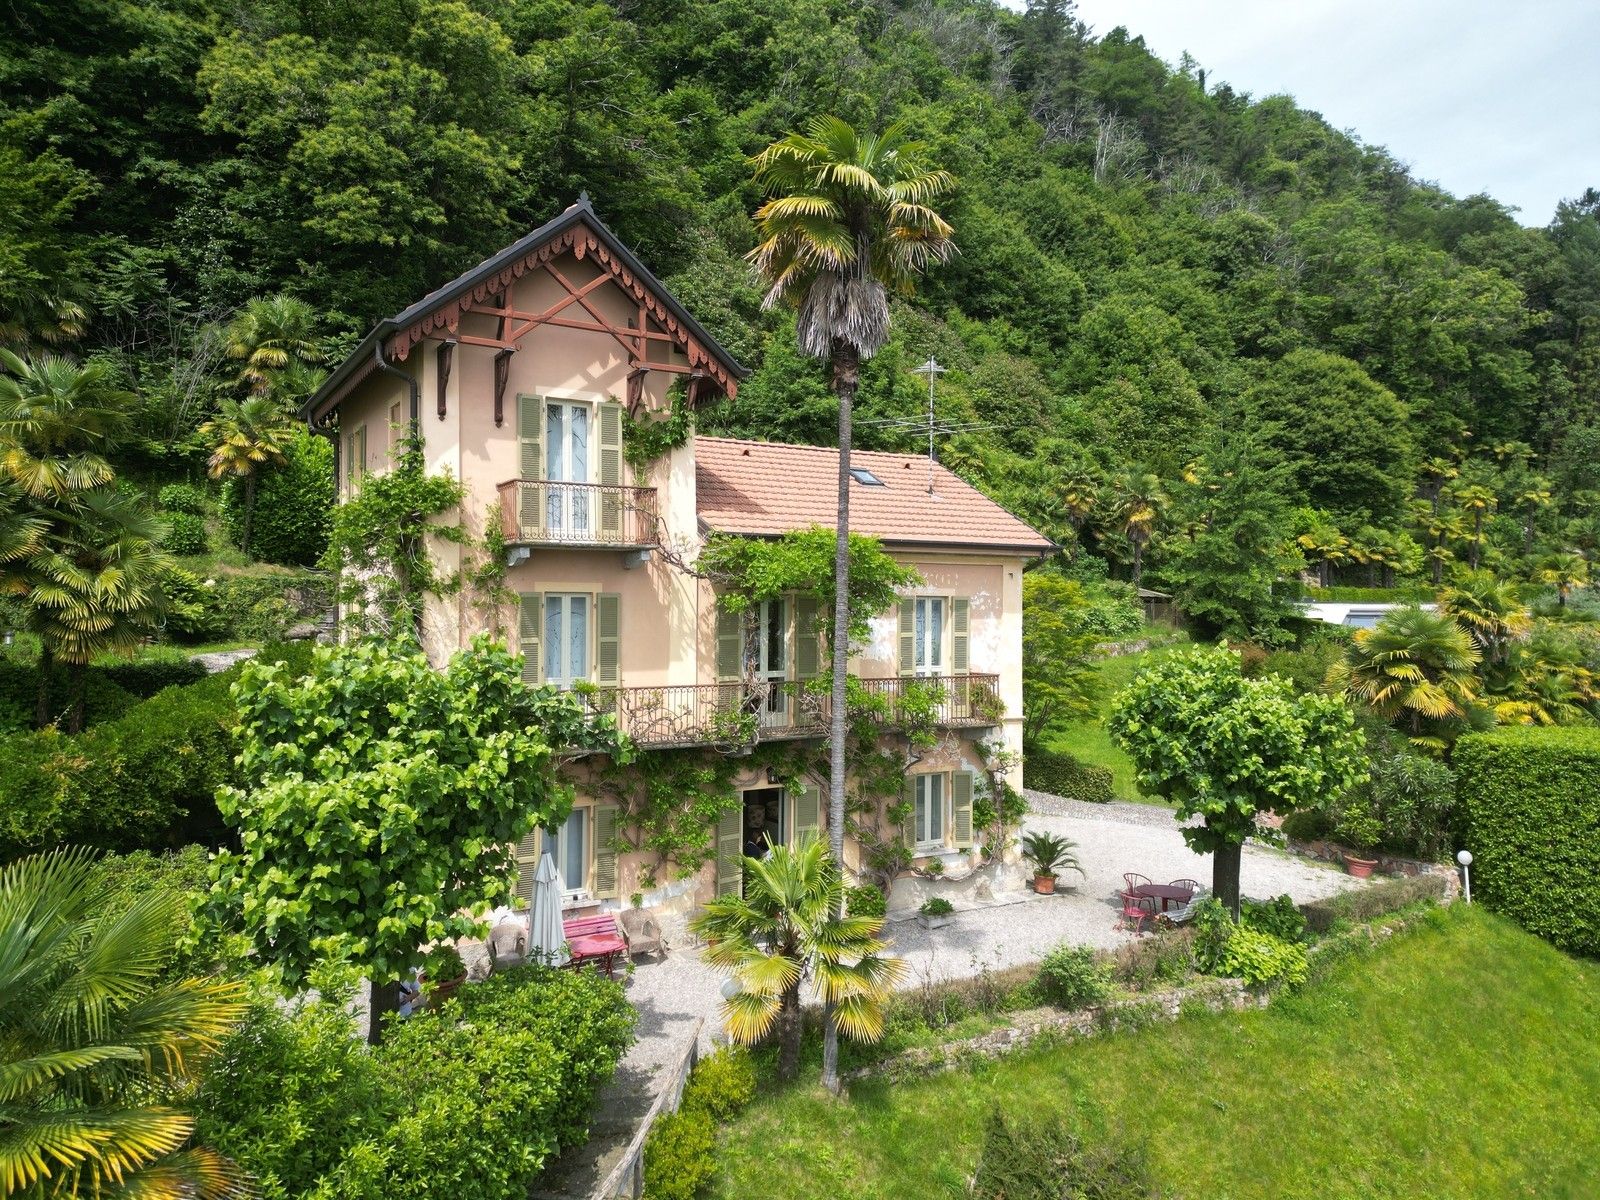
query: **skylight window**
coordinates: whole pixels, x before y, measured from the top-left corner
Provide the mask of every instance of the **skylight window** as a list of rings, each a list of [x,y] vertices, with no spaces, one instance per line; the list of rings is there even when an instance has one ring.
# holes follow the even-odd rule
[[[869,470],[862,468],[851,468],[849,473],[856,482],[868,486],[882,487],[886,485]]]

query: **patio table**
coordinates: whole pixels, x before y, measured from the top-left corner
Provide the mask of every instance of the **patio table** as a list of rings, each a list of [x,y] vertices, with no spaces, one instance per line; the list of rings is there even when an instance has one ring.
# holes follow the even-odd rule
[[[1146,884],[1131,889],[1132,893],[1137,896],[1161,900],[1163,912],[1167,911],[1170,903],[1176,902],[1181,906],[1189,901],[1194,893],[1188,888],[1171,885],[1153,884]]]

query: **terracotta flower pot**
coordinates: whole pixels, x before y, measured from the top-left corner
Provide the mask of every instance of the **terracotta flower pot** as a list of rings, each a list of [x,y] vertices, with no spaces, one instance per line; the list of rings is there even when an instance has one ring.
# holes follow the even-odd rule
[[[1035,875],[1034,880],[1034,889],[1037,894],[1046,895],[1054,894],[1056,885],[1056,879],[1054,875]]]
[[[435,982],[423,976],[422,981],[425,987],[427,1004],[431,1009],[440,1007],[455,994],[466,980],[467,975],[464,971],[460,976],[454,979]]]
[[[1377,860],[1363,859],[1350,854],[1344,854],[1344,861],[1349,875],[1356,878],[1366,878],[1370,876],[1377,865]]]

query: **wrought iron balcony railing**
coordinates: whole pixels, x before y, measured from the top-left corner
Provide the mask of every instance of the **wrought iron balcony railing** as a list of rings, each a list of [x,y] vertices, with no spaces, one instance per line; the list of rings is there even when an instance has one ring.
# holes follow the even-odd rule
[[[498,485],[503,534],[508,542],[526,544],[647,548],[658,544],[656,489],[626,486],[516,479]]]
[[[642,748],[662,748],[701,745],[744,745],[760,741],[820,736],[827,731],[831,708],[829,697],[797,683],[760,681],[752,683],[605,688],[585,694],[593,709],[615,716],[620,729]],[[864,703],[888,729],[926,721],[940,727],[981,727],[997,725],[1004,716],[997,674],[969,674],[925,677],[851,680]]]

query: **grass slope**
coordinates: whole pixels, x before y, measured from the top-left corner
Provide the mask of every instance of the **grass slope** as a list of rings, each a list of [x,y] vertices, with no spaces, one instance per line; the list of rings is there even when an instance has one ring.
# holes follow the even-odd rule
[[[1135,653],[1111,655],[1102,660],[1098,666],[1100,694],[1099,711],[1095,719],[1072,724],[1049,742],[1050,748],[1070,753],[1084,762],[1108,769],[1112,773],[1114,793],[1119,800],[1159,804],[1163,803],[1159,798],[1146,796],[1139,791],[1135,781],[1136,772],[1130,759],[1113,741],[1102,723],[1114,699],[1131,684],[1142,667],[1169,654],[1179,646],[1166,645]]]
[[[1064,1111],[1089,1136],[1119,1135],[1147,1141],[1156,1177],[1173,1195],[1210,1200],[1336,1200],[1375,1197],[1593,1197],[1600,1152],[1600,1003],[1600,968],[1572,959],[1475,906],[1432,913],[1423,927],[1334,968],[1326,978],[1264,1011],[1188,1018],[1175,1025],[1058,1047],[911,1083],[859,1085],[844,1104],[810,1088],[768,1093],[719,1136],[719,1197],[959,1197],[973,1163],[986,1114],[997,1102],[1011,1112]]]

